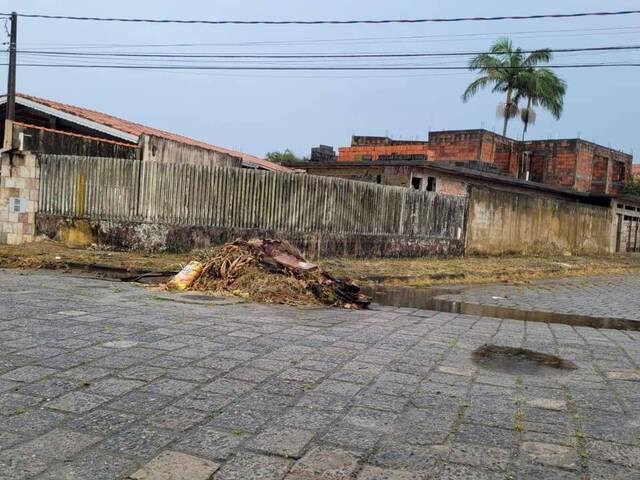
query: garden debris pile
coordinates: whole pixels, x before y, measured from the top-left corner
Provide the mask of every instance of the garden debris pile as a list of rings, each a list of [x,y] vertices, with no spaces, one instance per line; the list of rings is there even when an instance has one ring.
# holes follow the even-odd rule
[[[317,265],[306,261],[298,250],[286,241],[254,239],[249,241],[238,240],[204,251],[198,252],[197,259],[202,265],[202,270],[190,286],[191,290],[204,291],[216,294],[240,296],[256,302],[296,305],[328,305],[354,309],[366,308],[371,300],[361,293],[359,287],[348,280],[337,279]]]

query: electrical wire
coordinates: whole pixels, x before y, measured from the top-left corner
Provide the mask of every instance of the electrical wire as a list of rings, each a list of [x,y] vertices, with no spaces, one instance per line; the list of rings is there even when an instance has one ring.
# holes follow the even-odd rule
[[[363,20],[359,19],[347,20],[212,20],[190,19],[161,19],[73,16],[37,14],[17,14],[18,17],[40,19],[115,22],[139,23],[174,24],[234,25],[324,25],[328,24],[336,25],[371,24],[377,25],[382,24],[448,23],[452,22],[483,21],[519,20],[574,18],[600,16],[619,16],[640,14],[640,10],[624,10],[620,11],[585,12],[527,15],[499,16],[471,17],[401,19],[371,19]],[[8,16],[12,14],[0,13],[0,16]]]
[[[411,65],[403,66],[397,65],[385,66],[270,66],[204,65],[132,65],[110,64],[70,64],[20,63],[16,66],[25,67],[70,68],[84,68],[97,69],[101,68],[112,69],[133,69],[176,70],[280,70],[303,71],[361,71],[376,70],[380,71],[387,70],[468,70],[468,66],[419,66]],[[549,68],[566,69],[618,67],[640,67],[640,63],[624,63],[616,62],[606,63],[599,63],[566,64],[552,65],[545,65]],[[498,69],[523,69],[527,67],[518,67],[502,66]],[[8,66],[5,62],[2,66]]]
[[[474,56],[488,52],[438,52],[416,53],[359,53],[337,54],[211,54],[184,54],[164,53],[100,52],[86,53],[62,51],[18,50],[20,54],[36,54],[44,56],[87,57],[95,58],[104,57],[148,58],[183,58],[188,59],[215,58],[230,59],[234,58],[255,59],[326,59],[377,58],[410,58],[431,57]],[[627,45],[623,46],[614,46],[570,48],[547,49],[552,53],[585,52],[619,51],[640,50],[640,45]],[[520,50],[522,54],[533,53],[539,50]]]

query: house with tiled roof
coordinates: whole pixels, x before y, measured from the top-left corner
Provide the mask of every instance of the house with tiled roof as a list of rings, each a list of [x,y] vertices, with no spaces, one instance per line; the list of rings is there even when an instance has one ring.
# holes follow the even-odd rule
[[[9,125],[12,130],[9,135],[5,135],[6,124],[1,126],[5,149],[20,147],[51,154],[74,154],[94,156],[112,156],[175,163],[180,162],[260,169],[291,173],[291,169],[247,153],[207,143],[185,136],[151,127],[86,108],[19,93],[16,97],[16,121]],[[4,116],[7,96],[0,96],[0,115]]]
[[[632,176],[636,179],[640,180],[640,164],[633,164],[632,167]]]

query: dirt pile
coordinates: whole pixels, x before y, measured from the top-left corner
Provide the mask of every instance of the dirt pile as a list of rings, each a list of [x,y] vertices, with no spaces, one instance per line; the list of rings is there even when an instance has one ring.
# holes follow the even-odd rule
[[[249,241],[237,240],[209,250],[197,252],[195,258],[203,264],[202,272],[191,286],[191,290],[204,291],[217,294],[238,296],[259,302],[295,305],[328,305],[346,308],[366,308],[370,301],[368,297],[360,293],[360,288],[350,281],[336,278],[317,265],[307,262],[296,248],[285,241],[254,239]]]

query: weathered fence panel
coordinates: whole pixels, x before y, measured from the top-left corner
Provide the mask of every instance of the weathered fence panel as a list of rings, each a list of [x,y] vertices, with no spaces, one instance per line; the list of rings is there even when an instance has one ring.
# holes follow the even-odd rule
[[[178,226],[209,227],[239,230],[255,230],[293,234],[308,234],[400,236],[409,239],[435,239],[461,241],[467,199],[396,187],[325,177],[291,174],[214,166],[207,166],[121,159],[43,155],[41,159],[40,213],[74,219],[85,219],[116,222],[121,221]]]

